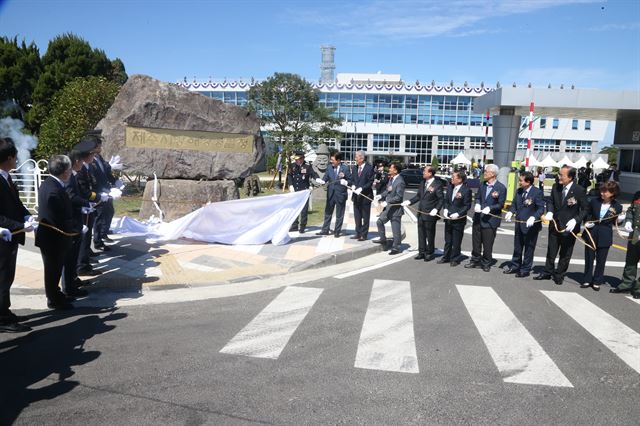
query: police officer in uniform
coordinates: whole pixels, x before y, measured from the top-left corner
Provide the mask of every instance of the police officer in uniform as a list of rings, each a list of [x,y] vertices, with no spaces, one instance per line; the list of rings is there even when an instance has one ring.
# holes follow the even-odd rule
[[[107,193],[114,187],[119,186],[117,180],[113,174],[110,165],[101,155],[102,147],[101,130],[97,129],[86,133],[95,140],[94,159],[90,167],[90,171],[94,177],[98,194]],[[105,241],[110,242],[112,241],[108,236],[109,229],[115,212],[113,204],[113,199],[110,198],[106,201],[96,205],[95,222],[93,232],[93,236],[94,248],[105,251],[109,251],[108,247],[104,245]]]
[[[640,191],[636,191],[631,204],[626,213],[624,228],[629,234],[629,240],[627,246],[627,250],[625,262],[625,266],[623,272],[622,282],[617,288],[609,290],[612,293],[622,293],[631,291],[632,296],[636,299],[640,299],[640,277],[638,277],[638,264],[640,261]]]
[[[311,179],[320,181],[319,177],[313,169],[312,165],[305,162],[305,156],[303,151],[296,151],[294,154],[294,162],[290,165],[288,173],[289,192],[295,192],[307,190],[311,187]],[[307,223],[309,204],[308,199],[301,212],[300,217],[295,220],[290,229],[290,231],[294,231],[299,230],[299,233],[304,233]]]

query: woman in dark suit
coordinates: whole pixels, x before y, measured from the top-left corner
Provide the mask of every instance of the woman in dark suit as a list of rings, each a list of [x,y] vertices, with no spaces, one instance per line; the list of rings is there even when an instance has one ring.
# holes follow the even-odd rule
[[[622,205],[616,199],[620,190],[617,182],[611,181],[602,184],[599,189],[600,193],[600,197],[591,199],[588,205],[585,228],[583,232],[582,237],[586,243],[596,247],[595,251],[591,248],[585,245],[585,267],[582,288],[592,287],[594,291],[599,291],[600,285],[604,284],[604,273],[605,265],[609,249],[612,244],[613,228],[614,222],[620,220],[619,216],[622,212]]]

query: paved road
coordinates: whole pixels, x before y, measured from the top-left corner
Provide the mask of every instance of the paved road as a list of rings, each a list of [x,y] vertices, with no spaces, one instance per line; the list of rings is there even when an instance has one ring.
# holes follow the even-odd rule
[[[0,335],[1,424],[203,424],[636,424],[640,411],[637,398],[640,387],[640,305],[627,297],[580,288],[569,282],[562,286],[513,278],[495,269],[488,273],[416,261],[408,257],[382,268],[302,282],[295,285],[241,296],[181,303],[123,307],[116,310],[87,308],[66,317],[43,312],[28,313],[35,332],[20,337]]]

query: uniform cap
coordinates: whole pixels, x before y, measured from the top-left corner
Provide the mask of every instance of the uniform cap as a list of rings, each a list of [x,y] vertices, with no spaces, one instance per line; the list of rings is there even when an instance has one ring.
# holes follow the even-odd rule
[[[293,156],[291,157],[295,160],[306,157],[304,151],[295,151]]]
[[[80,142],[73,146],[72,150],[77,152],[81,154],[88,154],[92,152],[96,148],[97,144],[95,138],[89,137],[83,137]]]

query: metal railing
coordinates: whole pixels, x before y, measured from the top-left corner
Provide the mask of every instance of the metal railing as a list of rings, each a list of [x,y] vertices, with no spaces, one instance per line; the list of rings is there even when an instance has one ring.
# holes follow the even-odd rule
[[[43,180],[48,176],[48,163],[45,159],[37,161],[30,159],[21,164],[15,169],[10,171],[12,179],[18,188],[20,197],[26,208],[35,213],[38,211],[38,190]]]

